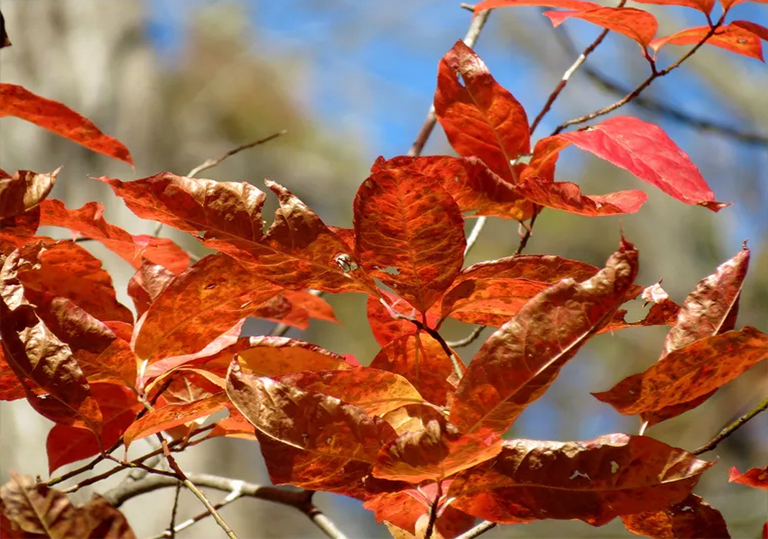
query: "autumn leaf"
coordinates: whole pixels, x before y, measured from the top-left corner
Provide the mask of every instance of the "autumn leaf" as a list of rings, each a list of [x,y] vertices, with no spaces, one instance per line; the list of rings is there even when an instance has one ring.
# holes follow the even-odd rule
[[[504,433],[524,409],[543,394],[565,364],[591,336],[608,323],[621,304],[637,273],[637,252],[632,245],[623,240],[620,249],[609,258],[606,267],[589,280],[579,283],[572,279],[565,279],[538,294],[523,306],[514,317],[491,336],[472,360],[451,401],[450,421],[464,433],[483,432]]]
[[[506,90],[494,80],[483,61],[462,41],[458,41],[450,51],[444,56],[439,65],[437,89],[434,100],[436,116],[442,126],[451,145],[458,154],[465,157],[476,157],[485,163],[489,169],[508,182],[515,184],[524,165],[516,163],[517,158],[530,152],[530,135],[527,116],[521,104]],[[521,208],[523,214],[528,215],[531,207]]]
[[[141,320],[134,343],[134,350],[139,357],[150,364],[165,358],[195,353],[201,350],[215,338],[248,316],[252,315],[264,303],[279,293],[281,289],[246,269],[235,260],[222,253],[205,257],[178,276],[158,295]]]
[[[82,145],[91,150],[125,162],[133,166],[133,160],[127,148],[117,140],[104,134],[89,120],[59,102],[39,96],[20,86],[6,83],[0,83],[0,117],[7,116],[14,116],[35,124],[72,141]]]
[[[22,533],[21,537],[45,537],[53,539],[68,539],[74,537],[90,539],[136,539],[124,516],[99,495],[95,493],[90,501],[79,507],[73,506],[65,494],[35,481],[32,477],[19,475],[11,471],[11,480],[0,488],[0,508],[2,515],[8,519],[12,533]]]
[[[527,6],[537,6],[544,7],[563,8],[575,10],[586,10],[600,7],[600,5],[595,3],[581,0],[483,0],[475,5],[474,14],[476,15],[484,11],[504,7]]]
[[[688,7],[698,10],[708,15],[711,13],[715,0],[634,0],[635,2],[644,4],[667,5],[676,5]]]
[[[103,218],[104,206],[97,202],[86,203],[82,208],[74,210],[67,209],[60,200],[46,200],[41,203],[41,225],[64,227],[80,233],[84,236],[98,241],[136,268],[140,267],[143,257],[176,273],[181,273],[190,263],[189,255],[168,238],[157,238],[150,236],[134,236],[119,227],[110,224]]]
[[[619,412],[626,415],[655,412],[669,406],[687,403],[728,383],[757,363],[768,358],[768,336],[748,326],[738,331],[731,331],[698,340],[687,346],[674,350],[645,371],[625,378],[609,391],[593,394],[597,399],[610,404]]]
[[[104,177],[98,179],[110,185],[117,196],[123,198],[129,209],[142,218],[155,220],[191,234],[207,246],[239,260],[253,272],[279,285],[296,290],[315,289],[336,293],[353,291],[371,293],[375,288],[373,281],[361,268],[360,262],[349,252],[349,247],[322,222],[319,217],[289,191],[276,183],[267,180],[267,186],[278,196],[280,207],[275,214],[275,219],[267,233],[263,234],[264,224],[261,213],[267,195],[248,183],[223,182],[178,176],[171,173],[162,173],[151,177],[129,182]]]
[[[19,170],[12,177],[6,178],[0,177],[0,219],[4,220],[8,218],[20,215],[38,205],[47,197],[54,185],[60,169],[50,173],[37,173],[25,170]]]
[[[525,216],[523,209],[527,207],[523,196],[516,191],[513,186],[491,171],[483,162],[476,158],[460,158],[445,156],[414,157],[400,156],[386,161],[380,157],[373,165],[372,172],[391,169],[405,170],[415,174],[419,174],[440,180],[440,184],[453,198],[465,217],[493,216],[508,219],[522,220]]]
[[[356,255],[365,270],[393,289],[424,314],[450,285],[461,269],[465,244],[463,221],[458,207],[449,193],[442,188],[437,180],[400,169],[388,169],[373,174],[363,182],[357,193],[354,204],[354,218]]]
[[[2,345],[0,342],[0,400],[5,401],[11,401],[25,398],[26,394],[24,387],[30,384],[22,382],[5,359]]]
[[[543,178],[529,177],[519,183],[514,190],[528,200],[542,206],[557,209],[584,216],[600,216],[636,213],[647,199],[647,195],[643,192],[638,190],[631,190],[621,191],[604,195],[582,195],[578,185],[568,182],[553,182]]]
[[[380,369],[398,374],[408,380],[426,400],[438,405],[446,405],[449,394],[453,392],[456,384],[454,366],[451,359],[438,341],[426,333],[420,331],[396,339],[383,347],[370,364],[371,368]],[[457,354],[453,352],[454,358],[462,369],[464,368]]]
[[[40,208],[37,206],[23,213],[12,217],[0,219],[0,255],[8,255],[16,248],[22,247],[34,238],[40,223]]]
[[[733,482],[749,486],[758,489],[768,489],[768,466],[762,469],[754,467],[741,474],[736,467],[732,467],[729,472],[729,482]]]
[[[390,305],[385,307],[381,300],[373,296],[368,296],[367,307],[367,317],[374,336],[379,345],[383,348],[396,339],[415,333],[416,327],[411,320],[418,319],[418,311],[407,301],[395,295],[385,291],[380,291],[382,296]],[[429,328],[438,328],[438,317],[434,314],[435,306],[426,313],[426,323]],[[403,314],[405,318],[398,318],[399,314]]]
[[[147,311],[152,303],[175,277],[174,273],[160,265],[151,262],[145,259],[139,268],[129,281],[127,288],[127,292],[133,301],[137,314],[140,318]]]
[[[657,54],[664,45],[686,45],[697,44],[706,38],[705,44],[714,46],[745,56],[764,61],[760,36],[750,30],[735,24],[729,24],[717,28],[712,35],[712,29],[708,26],[695,27],[682,30],[671,35],[654,39],[648,46]]]
[[[380,452],[373,469],[373,476],[384,479],[405,481],[416,484],[426,481],[439,481],[493,458],[501,451],[502,441],[498,434],[479,433],[464,435],[442,417],[441,420],[430,420],[423,429],[404,433],[384,446]]]
[[[617,516],[645,511],[658,511],[684,499],[696,485],[702,473],[715,463],[699,460],[684,450],[674,448],[652,438],[622,434],[609,434],[590,441],[574,442],[559,442],[524,440],[507,440],[499,455],[493,460],[460,473],[453,480],[448,495],[455,498],[453,506],[476,517],[500,523],[514,524],[544,519],[578,519],[594,526],[604,525]]]
[[[768,3],[768,0],[720,0],[720,4],[722,5],[724,12],[728,12],[730,9],[736,5],[746,2],[764,3]]]
[[[624,7],[599,7],[581,11],[549,11],[544,13],[552,22],[555,28],[568,18],[581,19],[626,36],[634,40],[644,49],[648,46],[655,36],[658,26],[656,18],[651,14],[643,10]]]
[[[714,201],[714,196],[698,169],[666,133],[657,126],[631,117],[613,117],[598,124],[577,131],[564,133],[539,141],[535,149],[541,153],[533,157],[532,163],[547,170],[554,170],[554,157],[568,145],[560,142],[566,141],[611,163],[630,172],[640,179],[656,187],[676,199],[688,204],[704,206],[713,211],[718,211],[728,205]]]
[[[725,521],[721,513],[709,505],[700,497],[694,494],[690,494],[685,499],[659,511],[649,511],[628,515],[622,515],[621,518],[627,530],[634,534],[657,539],[690,538],[713,539],[726,539],[730,537]]]

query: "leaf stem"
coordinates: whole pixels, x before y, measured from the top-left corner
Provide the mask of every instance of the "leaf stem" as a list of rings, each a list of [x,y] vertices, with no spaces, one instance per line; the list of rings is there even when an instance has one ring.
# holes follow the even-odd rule
[[[708,442],[694,451],[692,451],[692,454],[697,455],[713,450],[721,442],[727,438],[749,421],[762,412],[768,409],[768,397],[753,409],[742,416],[722,430]]]

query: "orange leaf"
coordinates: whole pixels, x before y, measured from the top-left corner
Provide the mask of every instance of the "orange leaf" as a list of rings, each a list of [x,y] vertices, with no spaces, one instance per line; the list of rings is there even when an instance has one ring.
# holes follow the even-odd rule
[[[449,141],[456,152],[465,157],[477,157],[487,165],[489,169],[510,183],[517,183],[521,171],[524,165],[514,164],[517,158],[530,152],[530,135],[527,117],[522,105],[506,90],[494,80],[483,61],[461,40],[442,59],[439,66],[437,89],[434,100],[436,115],[446,134]],[[459,76],[464,84],[459,83]]]
[[[22,214],[41,203],[48,195],[54,186],[60,168],[51,173],[36,173],[31,171],[19,170],[11,177],[6,178],[0,177],[0,219],[5,219]]]
[[[439,342],[427,334],[420,331],[397,339],[384,346],[371,363],[369,367],[396,373],[407,379],[419,392],[426,400],[438,405],[445,405],[449,394],[453,392],[455,386],[454,369],[452,362]],[[459,355],[453,352],[454,359],[460,363]]]
[[[24,386],[11,367],[5,359],[2,345],[0,343],[0,400],[7,401],[17,400],[25,397],[26,393]]]
[[[557,209],[584,216],[601,216],[631,213],[636,213],[647,199],[647,195],[643,192],[638,190],[621,191],[604,195],[582,195],[578,185],[568,182],[553,182],[542,178],[528,177],[516,186],[516,191],[530,201],[542,206]]]
[[[104,205],[91,201],[78,210],[68,210],[60,200],[44,200],[41,205],[41,225],[65,227],[102,243],[109,249],[138,269],[142,261],[142,257],[161,265],[176,273],[183,271],[189,264],[189,256],[170,239],[147,236],[133,236],[121,228],[110,224],[103,217]]]
[[[706,14],[710,14],[716,0],[634,0],[635,2],[644,4],[667,5],[676,5],[688,7],[698,10]]]
[[[455,497],[453,506],[474,516],[495,522],[513,524],[545,519],[578,519],[595,526],[601,526],[619,515],[661,510],[684,499],[696,485],[702,473],[715,463],[699,460],[685,450],[673,448],[652,438],[622,434],[609,434],[590,441],[566,442],[515,440],[505,441],[503,450],[495,459],[457,475],[451,485],[449,496]]]
[[[729,474],[729,482],[734,482],[752,487],[752,488],[768,490],[768,465],[762,469],[756,467],[748,470],[742,474],[736,467],[731,467]]]
[[[463,221],[458,207],[453,199],[434,178],[418,175],[402,169],[376,171],[361,185],[355,198],[354,213],[356,254],[366,271],[392,288],[421,312],[425,313],[450,285],[461,269],[465,244]]]
[[[622,303],[637,274],[637,252],[632,245],[622,240],[621,248],[608,260],[605,268],[583,284],[567,278],[538,294],[521,308],[514,317],[491,336],[472,360],[451,401],[450,419],[463,433],[484,432],[504,433],[524,409],[543,394],[565,364],[591,336],[609,322],[615,312]]]
[[[476,15],[487,10],[503,7],[528,6],[535,6],[561,8],[580,10],[585,10],[600,7],[599,4],[581,0],[484,0],[475,5],[474,14]]]
[[[721,513],[709,505],[700,497],[694,494],[690,494],[687,498],[666,508],[659,511],[645,512],[629,515],[622,515],[622,520],[627,530],[634,534],[657,539],[678,538],[724,539],[730,538],[725,521]]]
[[[79,507],[73,506],[65,494],[35,481],[32,477],[19,475],[11,471],[11,480],[0,488],[0,507],[10,526],[11,537],[45,537],[53,539],[67,539],[75,537],[93,539],[97,538],[110,539],[135,539],[135,535],[123,515],[108,503],[106,499],[96,493],[88,503]],[[3,538],[7,530],[3,527]]]
[[[393,318],[393,313],[400,313],[410,318],[418,319],[418,313],[412,305],[400,297],[385,291],[380,291],[382,296],[389,304],[389,308],[385,307],[377,297],[369,296],[367,304],[367,312],[368,320],[375,338],[379,345],[384,347],[397,338],[413,334],[417,328],[409,319]],[[428,327],[436,328],[438,324],[438,318],[433,313],[434,307],[426,313]]]
[[[726,12],[736,5],[746,2],[764,3],[768,3],[768,0],[719,0],[723,8],[724,12]]]
[[[33,239],[40,223],[40,208],[37,206],[19,215],[0,219],[0,254],[6,255],[11,253],[14,248],[21,247]]]
[[[748,326],[739,331],[732,331],[698,340],[689,345],[671,352],[644,372],[627,377],[607,392],[593,393],[596,398],[611,405],[622,414],[629,415],[659,411],[666,407],[688,402],[711,392],[736,378],[755,364],[768,357],[768,336]]]
[[[125,146],[117,140],[104,134],[89,120],[59,102],[47,99],[37,95],[18,85],[0,83],[0,116],[14,116],[30,122],[84,146],[91,150],[128,163],[133,167],[133,161],[129,152]]]
[[[717,28],[714,34],[709,37],[705,43],[742,55],[763,61],[762,45],[759,36],[737,24],[729,24]],[[671,35],[655,39],[648,45],[657,54],[662,47],[669,44],[676,45],[686,45],[697,44],[710,34],[711,30],[709,26],[701,26],[683,30]]]
[[[658,22],[652,14],[640,9],[621,7],[599,7],[581,11],[550,11],[543,13],[551,20],[554,27],[558,26],[565,20],[569,18],[578,18],[626,36],[638,42],[643,49],[648,46],[655,36],[658,26]]]
[[[174,273],[158,264],[155,264],[147,260],[143,260],[140,267],[129,281],[127,289],[128,294],[133,301],[138,316],[141,317],[149,308],[152,303],[175,277]]]

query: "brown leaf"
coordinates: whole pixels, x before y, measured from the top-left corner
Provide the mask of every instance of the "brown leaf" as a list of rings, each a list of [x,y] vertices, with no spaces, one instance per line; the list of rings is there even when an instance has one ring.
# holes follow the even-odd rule
[[[620,249],[609,258],[606,267],[589,280],[579,283],[572,279],[566,279],[538,294],[521,308],[514,317],[489,338],[473,359],[451,401],[450,420],[464,433],[487,431],[502,433],[508,429],[524,408],[541,396],[557,375],[564,364],[572,358],[583,344],[609,321],[624,299],[636,276],[638,254],[632,245],[623,240]]]
[[[645,371],[625,378],[609,391],[592,394],[597,398],[612,405],[619,412],[626,415],[654,412],[670,406],[686,403],[705,395],[733,380],[758,362],[768,358],[768,336],[748,325],[743,330],[732,331],[698,340],[683,348],[675,350]]]
[[[434,100],[436,115],[454,149],[463,157],[478,157],[495,173],[508,182],[517,184],[523,165],[514,163],[517,158],[530,152],[530,136],[527,116],[521,104],[494,80],[483,61],[462,41],[458,41],[444,57],[439,64],[437,89]],[[530,215],[530,205],[521,206],[522,215]],[[464,84],[459,83],[459,76]]]
[[[749,486],[758,489],[768,490],[768,466],[762,469],[754,467],[741,474],[736,467],[732,467],[729,473],[729,482],[734,482]]]
[[[709,505],[700,497],[694,494],[690,494],[687,498],[666,508],[659,511],[645,512],[621,516],[622,520],[627,530],[634,534],[657,539],[725,539],[730,538],[725,521],[721,513]]]
[[[440,406],[447,404],[448,395],[455,389],[454,368],[450,358],[437,340],[423,332],[417,332],[397,339],[386,345],[371,362],[370,367],[396,373],[407,379],[419,392],[425,399]],[[458,356],[454,351],[454,356],[460,364]]]
[[[0,11],[0,48],[8,47],[12,45],[12,44],[6,30],[4,18]]]
[[[319,217],[289,191],[276,183],[267,180],[267,185],[278,196],[280,207],[275,214],[275,219],[267,234],[263,235],[264,224],[261,213],[266,195],[251,184],[225,182],[177,176],[171,173],[162,173],[151,177],[129,182],[104,177],[99,179],[111,186],[116,195],[124,199],[127,206],[139,217],[155,220],[191,234],[207,246],[238,259],[249,266],[251,271],[279,285],[293,289],[317,289],[335,293],[355,291],[369,293],[376,288],[372,279],[360,269],[360,263],[352,255],[348,246],[323,223]]]
[[[104,134],[87,118],[82,116],[59,102],[47,99],[37,95],[18,85],[0,83],[0,117],[7,116],[14,116],[35,124],[72,141],[82,145],[91,150],[125,162],[133,166],[133,161],[127,148],[116,139]]]
[[[75,537],[89,539],[136,539],[134,534],[123,515],[97,494],[85,505],[78,507],[72,505],[65,494],[41,484],[36,484],[33,478],[11,472],[11,480],[0,488],[0,498],[4,515],[15,529],[24,533],[19,536],[28,536],[32,534],[53,539],[70,539]]]
[[[147,236],[133,236],[121,228],[110,224],[103,217],[104,206],[97,202],[86,203],[82,208],[74,210],[67,209],[60,200],[46,200],[41,203],[41,225],[64,227],[80,233],[84,236],[96,240],[138,269],[144,258],[161,265],[176,273],[183,271],[190,263],[189,255],[170,239]]]
[[[463,221],[459,208],[449,193],[442,188],[436,179],[400,169],[392,169],[373,173],[359,188],[354,203],[354,215],[356,255],[361,260],[364,269],[393,289],[424,314],[450,285],[461,269],[465,244]]]
[[[474,516],[495,522],[512,524],[545,519],[578,519],[595,526],[603,525],[619,515],[661,510],[684,499],[696,485],[702,473],[714,463],[699,460],[684,450],[673,448],[652,438],[619,434],[613,434],[582,442],[559,442],[524,440],[505,440],[502,452],[493,460],[456,475],[448,494],[456,499],[453,506]]]
[[[38,205],[47,197],[54,185],[60,169],[50,173],[37,173],[25,170],[19,170],[11,178],[0,178],[0,220],[20,215]]]

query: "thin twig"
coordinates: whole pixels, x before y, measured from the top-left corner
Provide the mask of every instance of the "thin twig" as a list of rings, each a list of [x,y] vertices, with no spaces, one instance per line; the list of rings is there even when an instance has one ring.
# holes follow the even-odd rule
[[[487,521],[482,522],[466,532],[456,537],[455,539],[473,539],[483,534],[493,528],[497,526],[497,524],[493,522]]]
[[[768,397],[752,410],[745,414],[729,425],[708,442],[699,448],[692,452],[692,454],[697,455],[713,450],[717,445],[736,431],[753,418],[768,408]]]
[[[216,166],[226,159],[246,149],[252,148],[256,146],[261,145],[274,139],[286,134],[288,130],[283,130],[267,137],[250,143],[239,146],[227,152],[218,158],[216,159],[208,159],[203,163],[192,169],[187,175],[187,177],[193,177],[205,170],[212,168]]]
[[[431,539],[434,528],[438,515],[439,504],[441,499],[442,495],[441,481],[437,481],[437,487],[434,500],[431,505],[428,523],[425,531],[424,538],[427,539]]]
[[[433,130],[436,123],[436,117],[434,105],[433,103],[428,112],[420,130],[407,155],[412,157],[421,155],[423,149]],[[472,49],[477,41],[482,30],[485,25],[492,10],[487,10],[473,17],[468,30],[463,40]]]
[[[530,222],[526,228],[518,247],[514,254],[516,256],[520,255],[527,245],[529,240],[532,235],[533,227],[539,214],[543,208],[534,204],[534,211],[532,216]]]
[[[466,241],[466,246],[464,252],[465,258],[469,252],[475,244],[487,221],[487,216],[480,216],[476,221]]]
[[[612,104],[577,118],[574,118],[562,123],[553,131],[552,135],[556,135],[571,125],[577,125],[591,120],[595,118],[609,113],[628,103],[634,99],[657,79],[666,75],[678,68],[684,62],[694,54],[716,31],[722,24],[725,17],[725,12],[716,23],[712,25],[708,33],[690,50],[675,62],[666,68],[660,71],[655,68],[655,63],[651,62],[652,72],[645,80],[632,91],[619,100]]]
[[[185,521],[175,526],[172,533],[178,533],[190,527],[200,521],[212,515],[208,511],[204,511]],[[242,494],[233,492],[222,501],[213,505],[218,510],[243,497]],[[152,538],[153,539],[161,539],[173,537],[171,530],[167,530],[162,533]]]
[[[574,72],[585,62],[587,58],[602,42],[609,32],[609,29],[604,29],[594,41],[581,53],[573,64],[566,70],[558,84],[552,92],[541,110],[531,125],[530,132],[533,133],[541,121],[551,108],[551,106],[566,86]],[[617,7],[621,8],[626,4],[626,0],[621,0]]]
[[[169,526],[167,530],[169,539],[175,539],[176,531],[176,519],[180,496],[181,488],[182,484],[179,481],[176,486],[174,499],[174,503],[172,509],[171,518]]]
[[[447,346],[453,349],[467,346],[476,340],[480,335],[486,326],[481,325],[474,328],[470,335],[464,338],[457,341],[446,341]]]
[[[649,422],[647,421],[643,421],[639,429],[638,434],[639,436],[643,436],[645,432],[649,425]]]
[[[714,132],[734,139],[747,144],[768,145],[768,136],[758,133],[742,131],[732,127],[694,116],[683,111],[649,97],[640,95],[634,98],[633,104],[699,130]],[[582,69],[583,73],[597,85],[610,92],[621,95],[627,95],[631,90],[609,79],[597,70],[586,65]],[[558,39],[569,54],[575,53],[575,47],[566,30],[561,27],[562,31],[555,33]]]
[[[156,434],[163,447],[163,454],[171,468],[176,474],[178,478],[188,490],[190,490],[201,502],[206,508],[216,522],[224,531],[227,536],[231,539],[238,539],[237,536],[231,528],[222,518],[216,509],[202,492],[186,475],[181,469],[172,454],[167,442],[160,432]]]

